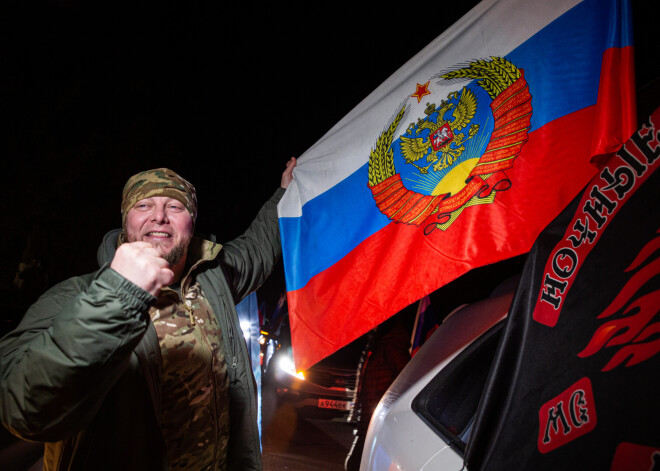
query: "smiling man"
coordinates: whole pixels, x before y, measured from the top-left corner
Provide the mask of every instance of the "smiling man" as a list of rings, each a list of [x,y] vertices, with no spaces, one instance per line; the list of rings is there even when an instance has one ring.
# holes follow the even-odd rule
[[[145,241],[155,248],[172,267],[184,260],[193,232],[192,218],[182,203],[174,198],[154,196],[140,201],[129,211],[124,230],[127,242]]]
[[[279,187],[243,235],[225,245],[193,236],[198,204],[194,187],[175,172],[163,168],[142,172],[128,179],[122,194],[122,229],[107,233],[97,253],[101,268],[94,273],[72,278],[52,288],[29,309],[19,326],[0,341],[0,415],[6,428],[23,439],[46,441],[44,461],[45,470],[261,470],[255,383],[234,306],[266,280],[281,253],[276,206],[291,180],[296,161],[292,158],[287,164]]]
[[[195,189],[190,183],[171,170],[162,168],[139,173],[130,178],[124,186],[121,209],[123,231],[119,238],[121,242],[136,242],[141,241],[147,244],[136,244],[131,248],[143,248],[152,247],[168,264],[176,279],[180,278],[185,265],[188,248],[192,238],[197,214],[197,202]]]

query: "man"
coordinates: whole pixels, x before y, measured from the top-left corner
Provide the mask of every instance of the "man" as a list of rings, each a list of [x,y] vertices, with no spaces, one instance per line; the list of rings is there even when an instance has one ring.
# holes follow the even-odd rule
[[[46,441],[44,461],[45,470],[186,470],[261,469],[255,385],[234,305],[257,288],[268,276],[281,253],[276,206],[291,180],[296,161],[292,157],[282,175],[281,186],[242,236],[224,246],[192,236],[198,209],[194,187],[170,169],[154,169],[129,178],[122,193],[122,229],[107,233],[97,255],[101,268],[94,273],[70,279],[50,289],[28,311],[18,327],[0,342],[0,416],[7,429],[26,440]]]

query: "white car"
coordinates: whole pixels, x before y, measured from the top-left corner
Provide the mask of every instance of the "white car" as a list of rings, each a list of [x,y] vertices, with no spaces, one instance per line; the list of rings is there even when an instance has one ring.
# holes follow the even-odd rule
[[[361,471],[390,471],[399,470],[422,471],[439,470],[458,471],[464,468],[463,455],[471,429],[472,423],[499,339],[499,334],[513,298],[513,290],[502,294],[495,294],[489,298],[454,310],[423,345],[384,395],[372,417],[361,462]]]

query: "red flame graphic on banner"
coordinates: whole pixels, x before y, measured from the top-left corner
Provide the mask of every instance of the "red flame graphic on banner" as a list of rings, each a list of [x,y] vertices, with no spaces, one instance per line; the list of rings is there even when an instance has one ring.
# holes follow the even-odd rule
[[[656,257],[634,274],[609,306],[598,318],[606,318],[624,309],[623,317],[609,321],[598,328],[588,345],[577,356],[584,358],[592,355],[604,348],[622,346],[601,371],[608,371],[627,361],[626,367],[635,365],[649,359],[660,352],[660,321],[652,322],[658,313],[658,308],[660,304],[660,290],[653,291],[637,298],[630,302],[631,297],[649,280],[660,272],[660,258]],[[654,237],[640,252],[636,258],[626,270],[628,272],[636,270],[645,262],[651,259],[660,247],[660,237]]]

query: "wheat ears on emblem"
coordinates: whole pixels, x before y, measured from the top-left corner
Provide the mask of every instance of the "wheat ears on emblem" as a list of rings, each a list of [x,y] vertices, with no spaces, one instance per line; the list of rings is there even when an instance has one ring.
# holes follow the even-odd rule
[[[500,57],[491,57],[491,60],[479,60],[469,63],[468,66],[439,75],[439,77],[446,80],[459,79],[464,79],[477,80],[477,82],[489,95],[493,99],[495,98],[518,79],[521,77],[521,72],[517,67],[505,59]]]
[[[519,69],[506,59],[492,56],[490,60],[477,60],[470,63],[467,66],[436,76],[446,80],[462,79],[477,80],[478,85],[488,93],[491,99],[495,98],[514,82],[522,76]],[[406,107],[402,106],[386,129],[378,138],[375,147],[370,151],[369,168],[369,187],[372,187],[384,181],[396,173],[393,160],[393,152],[391,147],[395,133],[406,111]]]
[[[510,168],[522,145],[526,141],[531,113],[530,95],[522,71],[503,57],[492,57],[487,60],[476,60],[445,73],[440,73],[432,78],[449,81],[460,80],[474,80],[492,99],[491,107],[496,123],[502,126],[507,125],[507,150],[496,147],[504,142],[501,135],[491,137],[488,147],[471,175],[487,178],[494,172]],[[403,185],[394,165],[392,144],[397,130],[409,107],[403,105],[397,111],[386,128],[379,136],[369,158],[368,184],[381,211],[391,219],[399,222],[418,225],[430,214],[437,212],[451,212],[465,205],[474,195],[477,182],[472,182],[472,186],[456,195],[429,196],[407,190]],[[432,114],[449,108],[444,101],[440,109],[435,109],[435,105],[429,105],[425,111],[427,118],[418,120],[417,134],[423,129],[431,129],[440,132],[439,141],[445,131],[449,135],[448,142],[444,137],[435,153],[443,152],[443,160],[439,161],[435,154],[425,154],[430,145],[424,137],[402,138],[402,151],[407,163],[413,163],[422,173],[428,173],[428,167],[421,167],[415,164],[422,156],[427,155],[427,160],[434,162],[433,171],[449,167],[464,148],[449,149],[452,139],[458,146],[473,137],[479,128],[477,124],[471,126],[467,137],[457,131],[468,124],[476,112],[476,98],[472,92],[465,88],[460,94],[460,100],[455,109],[453,122],[443,122],[442,127],[452,127],[448,130],[441,129],[441,122],[433,123],[429,120]],[[518,118],[525,117],[514,124],[516,119],[510,111],[514,108]],[[459,98],[459,92],[453,92],[448,98]]]

